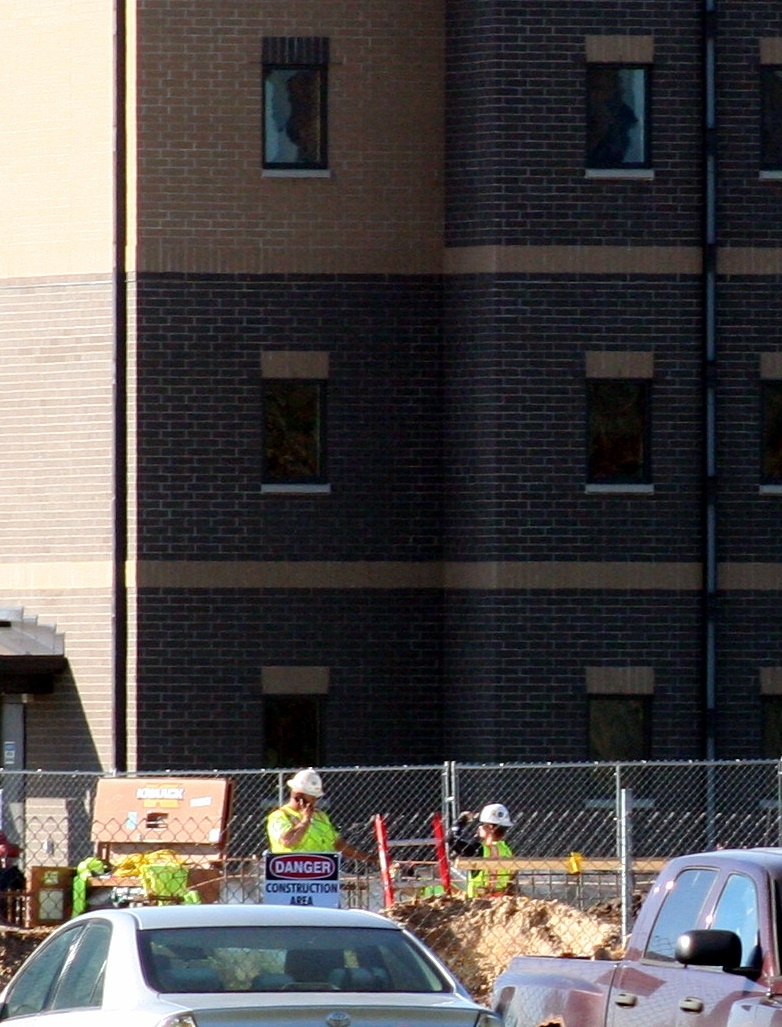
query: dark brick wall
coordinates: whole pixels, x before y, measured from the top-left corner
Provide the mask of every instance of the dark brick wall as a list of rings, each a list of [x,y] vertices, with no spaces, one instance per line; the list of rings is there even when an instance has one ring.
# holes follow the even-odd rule
[[[145,769],[224,767],[247,768],[263,766],[263,699],[259,685],[262,665],[324,665],[330,667],[330,690],[326,700],[323,762],[333,765],[431,762],[442,759],[440,664],[442,605],[438,593],[394,591],[281,591],[266,593],[236,590],[196,593],[148,590],[142,594],[139,630],[139,674],[140,766]]]
[[[588,757],[585,676],[586,665],[652,665],[655,672],[652,743],[654,758],[695,758],[701,754],[699,675],[699,600],[692,594],[587,593],[580,592],[553,594],[529,591],[517,593],[449,593],[446,598],[445,672],[449,683],[446,693],[445,752],[458,758],[485,761],[583,760]]]
[[[779,246],[782,242],[782,182],[760,180],[759,39],[782,36],[782,8],[762,0],[738,3],[719,3],[718,40],[718,89],[719,237],[722,245],[760,246]]]
[[[139,422],[140,554],[143,559],[302,560],[429,560],[439,558],[441,486],[440,283],[426,278],[245,277],[147,276],[139,283]],[[294,496],[261,494],[260,357],[262,348],[327,351],[331,357],[328,396],[328,468],[332,495]]]
[[[569,0],[556,4],[514,0],[493,5],[477,0],[453,0],[448,4],[447,73],[446,227],[448,245],[505,244],[697,244],[700,236],[701,188],[699,178],[701,143],[699,4],[665,0],[652,3]],[[651,142],[655,175],[654,181],[591,180],[584,177],[585,131],[585,35],[654,35]]]
[[[700,470],[701,466],[699,292],[698,281],[630,278],[616,280],[594,277],[548,279],[478,276],[446,285],[448,316],[446,394],[447,552],[451,559],[608,560],[700,560]],[[633,350],[654,352],[652,464],[654,495],[585,493],[585,351]]]
[[[781,495],[759,495],[760,469],[760,353],[779,352],[782,339],[782,282],[779,277],[756,279],[737,276],[720,284],[720,324],[718,358],[719,465],[720,469],[718,501],[720,553],[723,559],[779,562],[782,557],[782,536],[779,531]]]

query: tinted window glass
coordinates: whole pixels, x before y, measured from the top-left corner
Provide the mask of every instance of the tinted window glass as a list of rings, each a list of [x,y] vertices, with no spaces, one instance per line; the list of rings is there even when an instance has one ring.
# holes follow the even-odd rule
[[[735,874],[730,876],[720,896],[710,925],[712,928],[733,931],[739,936],[742,944],[741,966],[757,966],[759,957],[759,925],[757,892],[753,881],[742,875]]]
[[[355,928],[226,927],[222,928],[151,930],[143,931],[140,936],[141,957],[146,977],[152,987],[163,993],[205,992],[318,991],[372,991],[438,993],[447,990],[448,986],[433,964],[398,930]]]
[[[326,66],[289,66],[279,67],[267,66],[264,70],[264,163],[266,167],[321,168],[326,166],[326,127],[325,110]]]
[[[649,455],[647,441],[649,409],[649,383],[623,380],[594,379],[587,383],[588,460],[587,482],[599,484],[644,483],[650,481]]]
[[[782,170],[782,68],[768,66],[761,69],[761,101],[762,115],[761,138],[761,163],[763,168],[769,170]]]
[[[72,950],[50,1004],[51,1008],[61,1009],[97,1006],[101,1005],[105,967],[111,932],[109,925],[104,922],[89,922],[76,947]]]
[[[265,753],[264,766],[269,767],[313,766],[320,762],[319,751],[321,697],[313,695],[269,695],[264,697],[264,735]]]
[[[591,695],[588,702],[589,759],[603,761],[648,758],[650,751],[649,698],[637,696],[613,696]]]
[[[51,939],[37,950],[15,980],[7,997],[3,1014],[5,1019],[33,1014],[46,1008],[59,974],[69,955],[71,948],[83,932],[83,927],[79,925]]]
[[[782,484],[782,381],[764,381],[761,388],[761,398],[762,404],[761,479],[765,484]]]
[[[717,876],[716,871],[709,869],[693,869],[685,871],[679,875],[666,895],[651,933],[645,954],[646,958],[671,962],[676,962],[674,954],[676,941],[681,934],[698,926],[698,922],[707,896]]]
[[[647,112],[648,68],[594,64],[587,67],[587,152],[586,163],[588,168],[612,168],[645,166],[649,163]]]
[[[263,481],[269,483],[316,483],[324,480],[323,424],[324,382],[268,379],[263,384],[263,424],[264,442]]]
[[[761,699],[761,733],[763,741],[762,757],[777,759],[782,755],[782,696],[774,695],[763,695]]]

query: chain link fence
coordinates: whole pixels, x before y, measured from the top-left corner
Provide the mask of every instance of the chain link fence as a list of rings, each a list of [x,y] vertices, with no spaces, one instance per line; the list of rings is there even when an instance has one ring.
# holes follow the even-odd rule
[[[619,950],[641,897],[664,861],[681,853],[717,848],[782,845],[782,765],[775,761],[586,764],[565,763],[477,765],[449,762],[433,765],[321,769],[326,794],[321,802],[345,839],[361,850],[376,852],[375,816],[382,815],[391,850],[393,902],[390,907],[377,868],[345,861],[342,904],[381,910],[413,929],[448,961],[478,997],[486,994],[492,976],[516,953],[596,955]],[[135,849],[123,810],[95,819],[99,775],[83,772],[0,772],[2,832],[21,849],[18,861],[28,886],[15,903],[0,903],[0,917],[24,928],[70,916],[70,890],[76,867],[102,852],[128,856]],[[262,902],[266,815],[287,799],[290,770],[174,772],[114,776],[111,780],[227,779],[231,784],[231,802],[204,893],[206,901]],[[465,899],[472,864],[460,858],[450,862],[454,896],[444,895],[432,841],[432,817],[438,813],[448,829],[463,810],[475,813],[492,801],[505,803],[515,821],[506,838],[513,852],[513,885],[503,897]],[[174,848],[186,856],[206,835],[196,809],[181,823]],[[166,817],[165,792],[162,799],[152,816]]]

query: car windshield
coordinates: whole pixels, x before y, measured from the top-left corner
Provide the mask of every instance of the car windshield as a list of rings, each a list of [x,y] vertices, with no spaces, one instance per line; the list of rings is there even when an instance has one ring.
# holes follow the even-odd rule
[[[140,957],[149,986],[162,993],[214,993],[229,992],[312,991],[440,993],[451,990],[449,983],[401,931],[378,928],[246,927],[218,926],[214,927],[151,929],[139,932]]]

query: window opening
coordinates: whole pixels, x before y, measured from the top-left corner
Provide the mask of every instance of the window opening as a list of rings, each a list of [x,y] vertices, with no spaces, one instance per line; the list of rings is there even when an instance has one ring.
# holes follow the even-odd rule
[[[263,379],[263,482],[267,484],[317,484],[326,482],[325,451],[325,381]]]
[[[649,68],[602,64],[588,64],[587,69],[587,129],[586,168],[642,168],[650,166],[648,112]]]
[[[263,71],[263,164],[265,168],[320,169],[327,167],[326,131],[327,89],[327,68],[323,65],[276,66],[265,63]]]
[[[598,484],[648,484],[651,480],[649,449],[650,382],[645,381],[589,379],[587,383],[588,462],[587,482]]]

